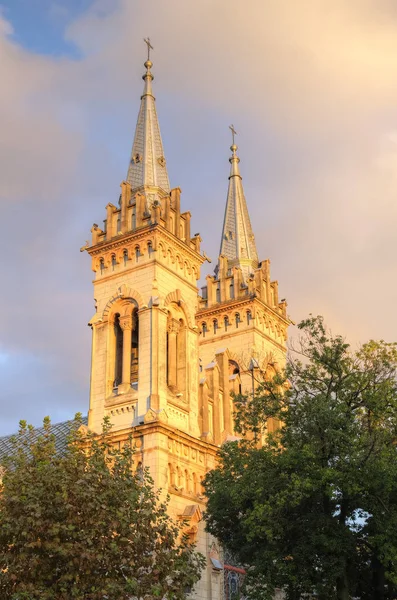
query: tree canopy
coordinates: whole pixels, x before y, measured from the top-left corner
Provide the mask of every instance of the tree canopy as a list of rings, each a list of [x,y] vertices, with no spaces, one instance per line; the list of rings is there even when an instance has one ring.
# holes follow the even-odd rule
[[[107,421],[101,436],[82,433],[78,417],[65,450],[61,455],[56,449],[49,419],[44,421],[44,434],[38,438],[34,431],[23,422],[14,441],[15,452],[6,460],[0,495],[0,597],[4,600],[116,600],[162,598],[179,600],[185,598],[187,589],[199,580],[204,558],[180,535],[180,529],[167,515],[167,503],[162,501],[147,471],[132,469],[134,448],[131,438],[121,449],[112,444]]]
[[[321,317],[310,317],[299,325],[301,336],[298,347],[290,354],[285,371],[270,380],[263,379],[254,395],[236,397],[236,429],[244,438],[221,447],[219,466],[207,475],[205,485],[208,498],[207,527],[247,568],[247,593],[249,598],[271,598],[276,587],[283,588],[288,599],[293,600],[312,594],[320,600],[345,600],[352,598],[385,600],[397,597],[397,344],[370,341],[354,351],[341,336],[330,334]],[[274,433],[266,433],[268,418],[278,419],[280,426]]]

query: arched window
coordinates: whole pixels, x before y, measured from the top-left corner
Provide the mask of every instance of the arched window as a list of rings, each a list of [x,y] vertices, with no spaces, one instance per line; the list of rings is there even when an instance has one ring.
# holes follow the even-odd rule
[[[235,375],[240,373],[240,369],[239,366],[237,362],[233,360],[229,360],[229,375]]]
[[[179,488],[182,488],[183,486],[183,472],[182,470],[178,465],[177,470],[177,484]]]
[[[216,301],[218,304],[221,300],[220,291],[220,285],[218,284],[216,288]]]
[[[238,328],[239,324],[241,321],[240,315],[241,314],[237,313],[235,315],[235,320],[236,328]]]
[[[179,318],[179,327],[177,337],[177,390],[181,393],[185,393],[186,389],[186,329],[183,320]]]
[[[203,322],[202,325],[202,332],[204,338],[207,332],[208,331],[206,322]]]
[[[229,291],[230,299],[234,299],[234,280],[232,280],[229,287]]]
[[[187,492],[189,491],[189,478],[188,471],[189,470],[185,469],[184,474],[184,478],[183,487],[186,493]]]
[[[124,266],[126,266],[128,261],[128,251],[126,250],[123,251],[123,256]]]
[[[140,254],[140,250],[139,246],[136,246],[135,251],[135,259],[137,263],[139,260]]]
[[[169,486],[175,487],[174,486],[176,485],[175,480],[175,468],[173,464],[169,463],[168,468],[168,480]]]
[[[115,345],[115,353],[114,376],[114,388],[117,388],[121,384],[122,380],[122,373],[123,351],[123,332],[120,325],[120,314],[117,313],[115,316],[114,323]]]
[[[136,209],[135,204],[132,208],[131,219],[131,229],[134,230],[136,229]]]
[[[225,330],[226,332],[230,324],[228,315],[227,317],[226,315],[224,318],[224,324]]]
[[[147,248],[148,246],[148,252],[149,258],[151,257],[153,252],[154,252],[152,244],[152,242],[148,242]]]
[[[248,310],[246,314],[247,318],[247,324],[249,325],[252,319],[253,319],[252,314],[250,310]]]
[[[131,387],[136,390],[138,389],[139,370],[139,327],[138,310],[131,300],[126,300],[120,307],[120,311],[115,314],[113,320],[113,335],[111,342],[108,365],[109,382],[113,381],[113,392],[118,394],[128,392]],[[110,389],[107,393],[111,393]]]
[[[104,260],[102,257],[100,260],[100,272],[102,276],[104,272],[105,270],[105,265]]]
[[[117,216],[117,233],[120,233],[121,229],[121,212],[119,212]]]
[[[214,334],[216,334],[218,327],[218,323],[217,319],[214,319],[213,324],[213,328]]]
[[[138,383],[139,369],[139,322],[138,317],[137,310],[134,310],[132,317],[132,322],[133,326],[131,340],[131,375],[130,380],[132,388],[136,388]]]
[[[116,267],[117,263],[116,256],[115,254],[112,254],[111,259],[112,270],[114,271]]]

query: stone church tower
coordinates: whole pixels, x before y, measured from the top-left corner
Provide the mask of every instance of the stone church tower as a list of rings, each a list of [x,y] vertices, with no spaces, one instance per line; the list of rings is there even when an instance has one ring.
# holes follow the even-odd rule
[[[187,532],[207,559],[207,566],[191,597],[202,600],[222,600],[224,581],[222,554],[215,539],[205,532],[202,517],[204,498],[201,483],[207,471],[215,466],[218,445],[233,435],[233,392],[252,387],[255,369],[261,369],[264,361],[275,368],[285,360],[287,326],[286,303],[278,300],[277,282],[270,281],[269,261],[259,262],[240,175],[237,147],[233,142],[228,193],[219,260],[213,277],[208,276],[200,298],[197,287],[201,266],[206,259],[200,253],[200,235],[190,236],[190,212],[181,212],[181,190],[170,186],[152,87],[152,61],[145,62],[144,86],[128,171],[117,202],[108,204],[103,228],[93,224],[92,243],[86,248],[92,259],[96,312],[90,323],[92,330],[91,386],[88,425],[91,430],[100,431],[104,416],[110,416],[115,444],[122,444],[132,432],[136,443],[136,466],[149,467],[156,486],[171,494],[170,509],[173,518],[183,520]]]

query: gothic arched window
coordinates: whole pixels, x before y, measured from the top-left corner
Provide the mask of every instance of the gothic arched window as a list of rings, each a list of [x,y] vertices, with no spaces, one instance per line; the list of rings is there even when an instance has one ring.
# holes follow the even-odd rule
[[[117,262],[116,255],[115,254],[112,254],[111,259],[112,270],[115,270],[116,264],[117,266]]]
[[[132,387],[138,383],[139,367],[139,321],[137,311],[135,310],[132,316],[132,327],[133,325],[131,340],[131,373],[130,380]]]
[[[229,325],[230,325],[229,318],[230,317],[226,316],[224,318],[224,324],[225,330],[226,332]]]
[[[213,324],[213,328],[214,334],[216,334],[218,327],[218,323],[217,319],[214,319]]]
[[[247,320],[247,324],[249,325],[252,319],[253,319],[252,314],[250,310],[248,310],[246,314]]]
[[[123,251],[123,256],[124,266],[126,266],[128,261],[128,251],[126,250]]]
[[[123,352],[123,332],[121,328],[120,321],[120,315],[118,312],[115,316],[114,323],[115,345],[115,353],[114,376],[114,388],[116,388],[121,384],[122,380],[122,374]]]
[[[230,299],[234,299],[234,280],[232,280],[229,287],[229,291]]]
[[[239,324],[241,321],[240,315],[241,314],[237,313],[235,315],[235,320],[236,328],[238,328]]]
[[[120,312],[115,313],[113,319],[113,336],[110,343],[110,352],[108,356],[109,380],[113,382],[113,392],[120,393],[128,392],[132,386],[136,390],[138,386],[139,372],[139,323],[137,307],[132,302],[127,300],[125,303],[120,305]],[[107,393],[111,393],[110,389]]]
[[[100,260],[100,269],[101,275],[103,274],[105,270],[105,265],[104,260],[102,257]]]
[[[240,373],[240,369],[239,366],[237,362],[233,360],[229,360],[229,375],[235,375]]]

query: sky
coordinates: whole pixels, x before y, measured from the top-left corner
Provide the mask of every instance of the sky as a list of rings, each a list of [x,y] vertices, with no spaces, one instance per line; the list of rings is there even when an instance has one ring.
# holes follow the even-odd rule
[[[279,281],[280,298],[287,298],[289,316],[297,323],[310,313],[323,315],[333,332],[343,334],[355,346],[370,339],[397,340],[395,308],[397,304],[396,252],[397,224],[397,7],[395,0],[223,0],[144,0],[0,0],[0,176],[2,283],[0,298],[0,435],[15,431],[21,418],[38,426],[46,414],[56,422],[88,410],[91,331],[87,325],[94,312],[91,265],[88,255],[79,253],[94,222],[101,224],[107,202],[117,203],[121,181],[125,179],[143,83],[146,35],[153,41],[154,89],[171,186],[182,188],[182,208],[192,212],[192,232],[201,232],[203,250],[217,262],[228,181],[231,122],[237,130],[241,173],[260,258],[271,258],[272,277]]]

